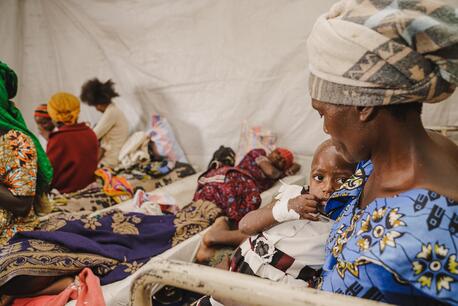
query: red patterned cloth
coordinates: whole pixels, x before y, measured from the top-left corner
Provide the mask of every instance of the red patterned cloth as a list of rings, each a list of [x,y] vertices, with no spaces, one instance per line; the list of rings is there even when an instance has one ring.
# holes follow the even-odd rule
[[[249,173],[255,181],[260,191],[263,192],[271,188],[277,181],[266,176],[262,170],[258,165],[260,161],[267,159],[267,155],[265,149],[254,149],[249,151],[236,167]]]
[[[262,149],[255,149],[250,151],[236,167],[223,166],[217,169],[212,169],[206,172],[199,178],[197,190],[194,196],[194,201],[203,200],[212,202],[219,206],[232,221],[239,222],[241,218],[249,212],[259,207],[261,203],[261,198],[260,193],[272,187],[276,180],[266,177],[256,161],[259,158],[266,157],[266,152]]]
[[[224,166],[217,169],[212,169],[199,178],[198,185],[193,201],[203,200],[212,202],[222,209],[227,216],[233,221],[238,222],[247,213],[258,208],[261,203],[260,193],[254,179],[247,173],[234,167]]]

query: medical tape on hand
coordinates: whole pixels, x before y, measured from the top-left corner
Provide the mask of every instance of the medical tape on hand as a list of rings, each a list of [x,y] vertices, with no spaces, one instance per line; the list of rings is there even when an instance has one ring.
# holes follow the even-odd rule
[[[300,215],[295,211],[291,209],[288,209],[288,203],[290,199],[296,197],[291,194],[291,193],[286,192],[283,194],[281,194],[279,198],[277,197],[278,200],[275,204],[272,209],[273,218],[279,223],[289,221],[298,220],[300,219]]]

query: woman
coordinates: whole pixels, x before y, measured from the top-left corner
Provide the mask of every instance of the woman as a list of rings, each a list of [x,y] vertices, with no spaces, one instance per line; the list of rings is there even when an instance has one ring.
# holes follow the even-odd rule
[[[80,96],[81,100],[90,106],[94,106],[98,111],[103,113],[102,117],[94,129],[94,131],[101,144],[101,150],[99,160],[100,164],[107,167],[115,167],[119,162],[118,158],[121,149],[128,137],[129,133],[129,127],[126,118],[122,112],[112,101],[118,94],[114,89],[114,83],[110,80],[103,83],[96,78],[86,82],[82,87],[82,91]]]
[[[54,130],[55,127],[49,114],[47,110],[47,104],[39,104],[41,105],[37,106],[34,112],[34,118],[35,122],[37,125],[39,134],[47,141],[49,138],[50,133]]]
[[[330,135],[334,144],[348,161],[362,161],[354,176],[332,197],[326,206],[347,205],[336,222],[328,239],[320,289],[397,304],[410,305],[441,303],[458,304],[458,266],[457,255],[458,235],[458,147],[437,133],[427,133],[421,121],[421,103],[437,103],[449,97],[458,83],[458,34],[456,10],[435,1],[368,1],[344,0],[335,5],[328,14],[318,18],[308,41],[310,64],[310,91],[313,106],[324,119],[324,131]]]
[[[17,75],[5,64],[0,61],[0,235],[0,245],[5,244],[17,231],[31,230],[37,225],[35,213],[41,209],[40,196],[43,192],[48,190],[53,173],[50,163],[37,138],[28,129],[20,112],[11,100],[17,93]]]
[[[194,196],[194,201],[199,200],[211,201],[219,206],[229,218],[229,220],[237,223],[247,213],[258,208],[261,203],[261,193],[272,187],[277,180],[287,175],[292,175],[300,170],[300,165],[294,162],[293,154],[288,149],[278,148],[268,155],[264,149],[254,149],[247,153],[236,167],[224,165],[218,168],[214,168],[215,163],[210,162],[209,169],[199,177],[197,190]]]
[[[60,92],[52,96],[48,103],[47,109],[50,117],[57,127],[55,131],[50,134],[47,146],[47,154],[54,169],[54,177],[51,186],[62,193],[67,193],[76,191],[84,188],[96,180],[94,174],[97,168],[98,158],[98,141],[94,132],[84,123],[77,123],[80,110],[80,102],[76,96],[68,93]]]

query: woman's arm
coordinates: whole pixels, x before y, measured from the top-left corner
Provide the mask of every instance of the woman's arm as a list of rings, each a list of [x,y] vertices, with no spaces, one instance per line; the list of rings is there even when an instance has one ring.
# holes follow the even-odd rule
[[[282,172],[273,166],[271,162],[266,159],[258,163],[259,166],[265,175],[270,178],[276,180],[281,178],[283,174],[283,172]]]
[[[293,163],[293,165],[285,171],[285,173],[287,176],[291,176],[295,174],[300,170],[301,166],[299,164],[295,163]]]
[[[27,216],[32,206],[34,200],[34,196],[15,196],[10,192],[8,188],[0,184],[0,208],[10,211],[13,215],[22,217]]]
[[[108,107],[97,124],[94,128],[93,130],[99,140],[105,136],[115,124],[117,119],[117,117],[114,112],[113,112],[111,107]]]

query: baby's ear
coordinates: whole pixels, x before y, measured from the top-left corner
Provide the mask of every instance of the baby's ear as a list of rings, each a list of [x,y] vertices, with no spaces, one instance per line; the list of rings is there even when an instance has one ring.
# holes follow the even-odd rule
[[[359,114],[359,120],[362,122],[367,122],[372,120],[375,116],[377,112],[377,108],[375,107],[357,106],[356,109]]]

